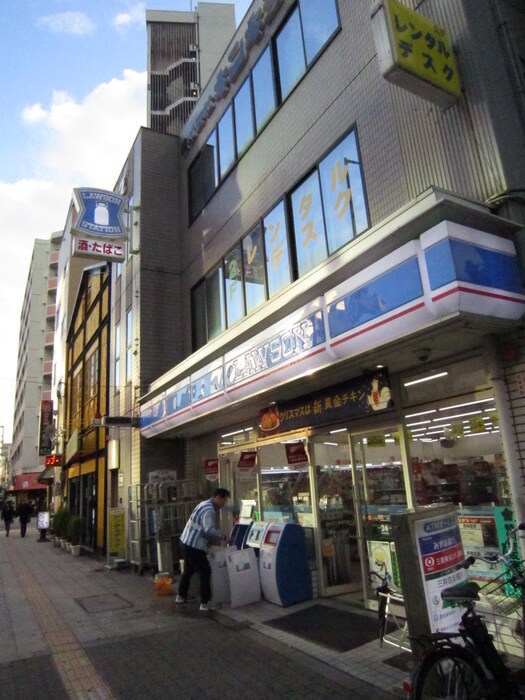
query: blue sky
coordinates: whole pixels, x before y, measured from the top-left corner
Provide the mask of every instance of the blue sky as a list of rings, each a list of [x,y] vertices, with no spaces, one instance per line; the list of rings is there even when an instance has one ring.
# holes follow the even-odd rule
[[[5,442],[11,441],[20,312],[35,238],[47,238],[64,225],[72,189],[79,186],[91,186],[112,189],[139,128],[146,123],[146,38],[145,9],[190,11],[197,9],[195,0],[152,0],[144,3],[131,0],[0,0],[0,82],[2,89],[0,116],[0,216],[3,225],[2,236],[3,273],[0,277],[0,315],[4,342],[0,346],[0,426],[4,427]],[[252,0],[235,0],[236,21],[239,25]]]

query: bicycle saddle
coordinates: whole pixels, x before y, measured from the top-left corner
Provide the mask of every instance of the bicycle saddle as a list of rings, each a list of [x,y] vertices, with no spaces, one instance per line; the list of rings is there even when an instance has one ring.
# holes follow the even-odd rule
[[[441,597],[443,601],[447,600],[452,602],[480,600],[478,594],[480,587],[476,582],[463,582],[445,589],[441,593]]]

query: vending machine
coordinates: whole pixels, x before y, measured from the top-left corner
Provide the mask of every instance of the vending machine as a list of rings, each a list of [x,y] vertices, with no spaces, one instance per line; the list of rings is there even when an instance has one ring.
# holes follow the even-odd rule
[[[312,599],[313,593],[304,529],[300,525],[293,523],[270,523],[265,530],[260,548],[259,567],[262,594],[267,601],[285,607],[303,601]]]

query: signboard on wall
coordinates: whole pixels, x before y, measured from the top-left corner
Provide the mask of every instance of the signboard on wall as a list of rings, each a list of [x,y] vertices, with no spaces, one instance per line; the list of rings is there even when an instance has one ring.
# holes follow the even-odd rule
[[[125,557],[125,517],[123,508],[110,508],[108,512],[108,545],[109,555],[115,557]]]
[[[409,91],[442,107],[449,107],[461,96],[461,84],[454,56],[453,46],[447,32],[432,20],[411,9],[397,0],[380,0],[372,7],[372,29],[381,71],[385,79]]]
[[[212,459],[204,459],[204,470],[205,476],[208,481],[214,481],[218,479],[219,475],[219,469],[218,458]]]
[[[40,417],[39,446],[39,456],[46,456],[51,455],[53,445],[54,429],[53,404],[53,400],[41,400]]]

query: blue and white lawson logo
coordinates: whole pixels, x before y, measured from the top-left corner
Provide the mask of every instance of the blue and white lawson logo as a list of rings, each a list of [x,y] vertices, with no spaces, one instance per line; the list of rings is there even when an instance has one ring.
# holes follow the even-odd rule
[[[113,192],[91,188],[74,188],[73,193],[74,201],[78,216],[73,232],[83,235],[115,239],[126,237],[127,233],[122,217],[126,198]]]

